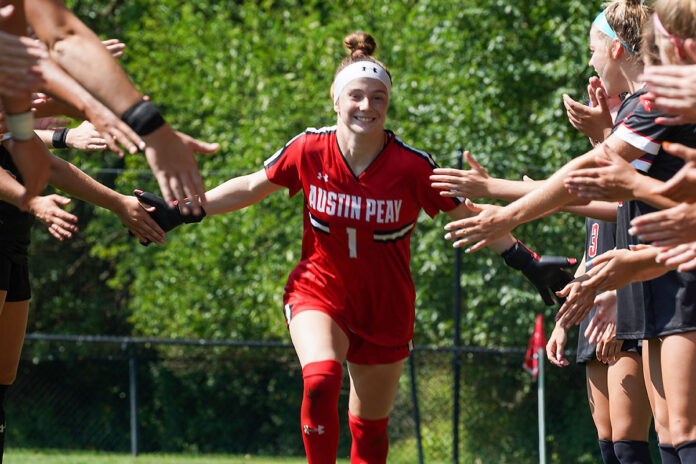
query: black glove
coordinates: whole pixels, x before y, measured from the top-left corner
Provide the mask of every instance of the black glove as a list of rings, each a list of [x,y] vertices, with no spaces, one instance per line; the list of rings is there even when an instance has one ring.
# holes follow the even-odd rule
[[[134,195],[143,203],[155,207],[154,211],[148,213],[153,220],[166,232],[184,223],[196,223],[201,221],[206,215],[205,210],[201,207],[201,213],[198,215],[183,215],[180,211],[178,206],[171,206],[167,204],[163,198],[149,192],[144,192],[140,190],[134,190]],[[140,243],[146,246],[151,242],[145,242]],[[189,205],[190,201],[186,198],[184,201]]]
[[[577,262],[574,258],[544,255],[540,257],[518,240],[513,246],[501,254],[508,266],[521,271],[526,278],[536,287],[546,305],[555,305],[553,296],[561,303],[565,300],[556,296],[554,292],[562,290],[574,277],[563,269],[574,266]]]

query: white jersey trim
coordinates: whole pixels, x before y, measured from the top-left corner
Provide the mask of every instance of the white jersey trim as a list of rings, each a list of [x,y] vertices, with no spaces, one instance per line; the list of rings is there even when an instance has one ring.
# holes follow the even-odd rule
[[[614,133],[622,140],[637,148],[650,154],[656,155],[659,152],[661,145],[647,137],[631,129],[622,122]]]

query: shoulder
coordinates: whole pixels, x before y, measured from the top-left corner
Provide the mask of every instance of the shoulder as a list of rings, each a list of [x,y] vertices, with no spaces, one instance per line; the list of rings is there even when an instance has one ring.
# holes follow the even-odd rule
[[[418,164],[426,164],[431,170],[439,167],[430,154],[422,150],[420,150],[411,146],[406,143],[392,132],[387,130],[387,132],[391,138],[392,136],[392,142],[397,150],[402,153],[403,153],[406,159]]]
[[[328,141],[335,139],[336,126],[318,128],[310,127],[295,136],[291,139],[280,149],[265,161],[264,165],[267,169],[275,164],[279,160],[289,153],[294,153],[299,156],[302,153],[308,150],[317,149],[321,150],[327,145]]]

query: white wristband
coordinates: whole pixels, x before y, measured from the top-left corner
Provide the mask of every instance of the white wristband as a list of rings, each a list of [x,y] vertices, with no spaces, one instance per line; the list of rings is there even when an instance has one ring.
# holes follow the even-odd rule
[[[28,112],[13,115],[5,114],[5,122],[9,132],[11,132],[13,140],[20,142],[31,140],[34,136],[34,120],[33,113],[30,109]]]

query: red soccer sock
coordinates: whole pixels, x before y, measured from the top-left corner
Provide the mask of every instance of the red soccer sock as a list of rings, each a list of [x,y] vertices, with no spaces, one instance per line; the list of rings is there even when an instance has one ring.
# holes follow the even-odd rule
[[[389,418],[374,420],[361,419],[353,415],[348,411],[349,424],[352,437],[351,458],[351,464],[381,464],[386,462],[389,444],[387,429]]]
[[[301,410],[301,418],[302,434],[306,453],[309,464],[335,464],[337,455],[339,434],[338,401],[342,380],[342,368],[341,364],[333,360],[308,363],[302,370],[304,382],[304,392]]]

